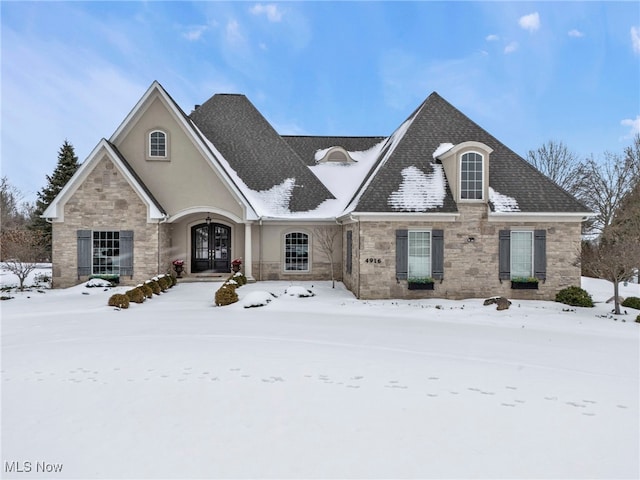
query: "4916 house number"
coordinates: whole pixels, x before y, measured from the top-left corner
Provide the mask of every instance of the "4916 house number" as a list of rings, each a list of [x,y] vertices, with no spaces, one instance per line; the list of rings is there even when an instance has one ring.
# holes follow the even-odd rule
[[[379,258],[366,258],[365,263],[380,264],[382,263],[382,260]]]

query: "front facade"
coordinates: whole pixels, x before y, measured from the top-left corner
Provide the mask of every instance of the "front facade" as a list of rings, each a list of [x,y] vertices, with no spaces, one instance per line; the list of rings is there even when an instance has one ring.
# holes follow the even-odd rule
[[[580,282],[579,256],[581,223],[590,214],[586,208],[435,93],[431,94],[390,137],[336,137],[280,136],[243,95],[215,95],[187,116],[158,82],[154,82],[111,137],[102,139],[44,214],[53,225],[53,282],[56,287],[68,287],[96,275],[118,275],[122,284],[135,284],[172,269],[174,260],[184,260],[184,276],[199,279],[217,278],[230,272],[232,259],[241,258],[243,271],[250,280],[302,280],[331,279],[331,273],[359,298],[463,298],[502,295],[514,298],[551,299],[559,289]]]

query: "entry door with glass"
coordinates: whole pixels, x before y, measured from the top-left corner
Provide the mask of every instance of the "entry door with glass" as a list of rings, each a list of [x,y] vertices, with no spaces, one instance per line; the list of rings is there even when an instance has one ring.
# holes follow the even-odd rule
[[[206,223],[192,227],[192,273],[205,272],[217,272],[224,273],[230,271],[230,263],[231,231],[230,227],[220,224],[213,223],[207,224]]]

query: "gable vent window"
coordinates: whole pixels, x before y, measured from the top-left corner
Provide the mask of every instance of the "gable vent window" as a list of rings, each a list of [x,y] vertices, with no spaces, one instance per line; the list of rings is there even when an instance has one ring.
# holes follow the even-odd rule
[[[162,158],[167,158],[167,136],[165,132],[160,131],[156,130],[149,134],[149,157]]]
[[[483,156],[475,152],[469,152],[462,155],[461,160],[461,179],[460,198],[467,200],[483,200]]]

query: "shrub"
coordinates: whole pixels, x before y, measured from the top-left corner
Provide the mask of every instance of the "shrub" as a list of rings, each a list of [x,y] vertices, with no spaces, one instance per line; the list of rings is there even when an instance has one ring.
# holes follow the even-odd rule
[[[152,298],[153,294],[153,290],[152,289],[149,285],[145,283],[137,287],[143,292],[146,298]]]
[[[640,298],[638,297],[628,297],[622,302],[622,306],[635,309],[640,310]]]
[[[639,314],[636,319],[635,321],[636,323],[640,323],[640,314]]]
[[[235,285],[225,283],[216,291],[215,296],[215,302],[216,306],[223,306],[228,305],[234,303],[238,301],[238,297]]]
[[[125,309],[129,307],[129,297],[125,294],[113,294],[108,301],[108,305],[120,308]]]
[[[572,306],[587,307],[593,307],[594,305],[591,295],[582,288],[575,286],[570,286],[560,291],[556,294],[555,301]]]
[[[169,287],[171,288],[177,284],[177,277],[172,273],[170,273],[165,276],[169,279],[170,283]]]
[[[247,284],[247,280],[246,276],[242,273],[240,272],[236,272],[229,278],[234,280],[237,282],[238,286],[242,286]]]
[[[161,293],[161,288],[158,282],[154,280],[150,280],[145,283],[152,289],[153,294],[158,295]]]
[[[126,292],[126,296],[127,296],[130,302],[141,304],[142,303],[146,300],[146,296],[140,287],[136,287],[132,289],[131,289]]]
[[[170,281],[164,276],[158,278],[157,282],[159,285],[162,292],[166,291],[169,287]]]

